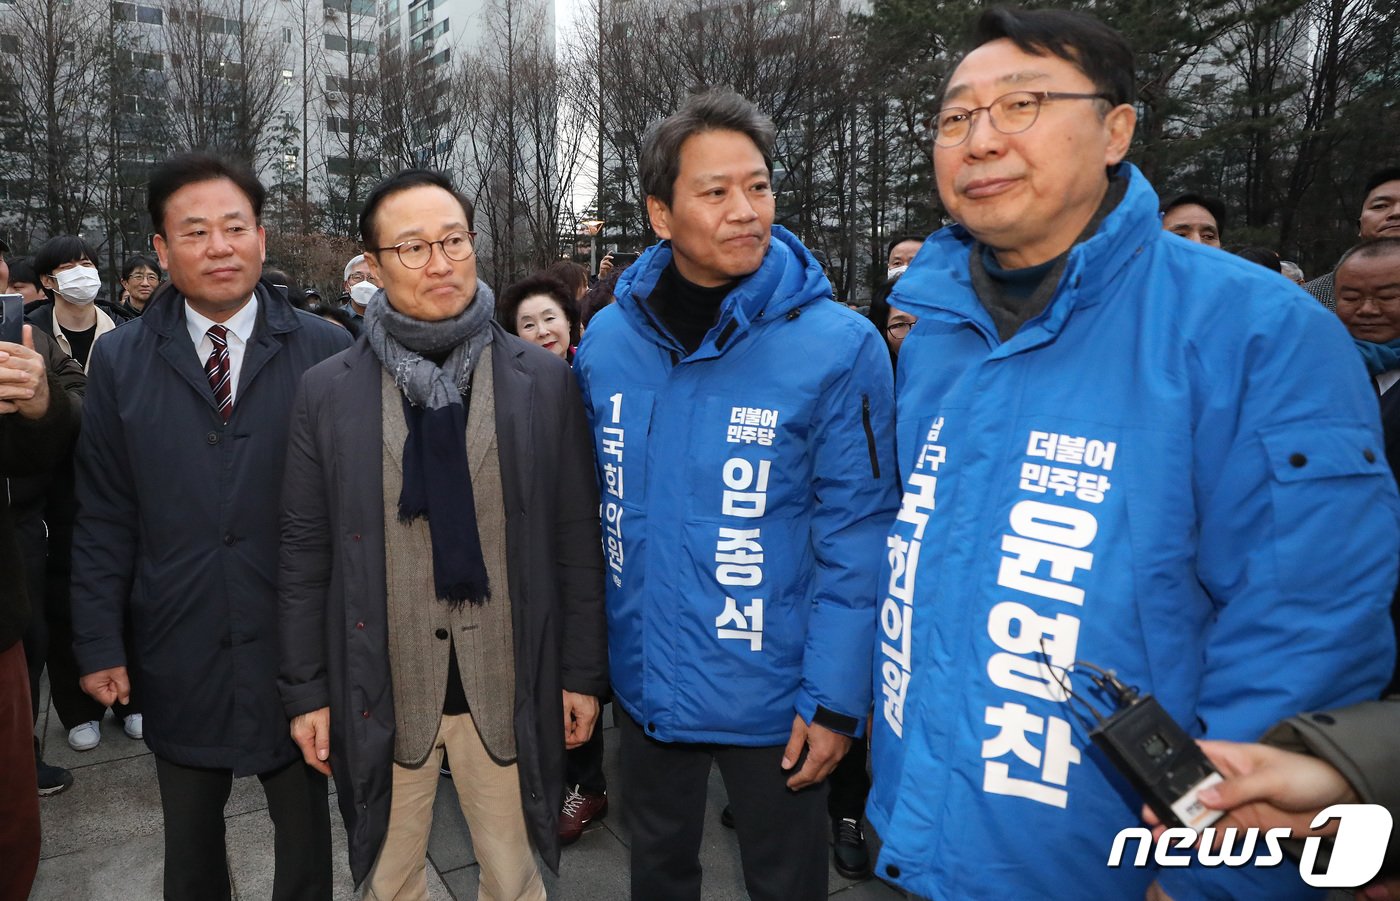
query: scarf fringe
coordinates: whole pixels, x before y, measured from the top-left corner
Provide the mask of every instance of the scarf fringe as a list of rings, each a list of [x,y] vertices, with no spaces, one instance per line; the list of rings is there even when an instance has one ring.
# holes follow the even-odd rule
[[[447,604],[452,611],[459,612],[469,603],[473,606],[482,606],[491,598],[489,580],[486,584],[458,583],[439,587],[437,599]]]

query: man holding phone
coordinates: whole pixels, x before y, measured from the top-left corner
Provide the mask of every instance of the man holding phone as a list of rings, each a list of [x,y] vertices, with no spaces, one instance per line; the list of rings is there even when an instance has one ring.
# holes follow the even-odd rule
[[[5,811],[0,824],[0,898],[26,898],[37,870],[40,844],[39,815],[28,672],[21,638],[30,614],[25,580],[18,578],[0,578],[0,809]],[[16,303],[7,298],[0,312],[0,458],[0,479],[40,474],[52,461],[63,456],[77,429],[77,407],[56,379],[51,362],[59,358],[36,351],[34,342],[53,344],[22,321],[22,300]],[[0,573],[15,573],[22,567],[7,492],[0,492]]]
[[[598,282],[605,281],[610,278],[616,277],[639,259],[641,253],[610,250],[600,262],[597,277]]]

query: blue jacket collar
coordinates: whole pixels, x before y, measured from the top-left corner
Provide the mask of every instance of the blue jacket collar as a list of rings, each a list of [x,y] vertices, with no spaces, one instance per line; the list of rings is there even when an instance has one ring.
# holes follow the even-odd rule
[[[1128,262],[1162,234],[1156,193],[1138,169],[1129,163],[1122,163],[1110,171],[1110,177],[1129,180],[1124,197],[1092,237],[1072,248],[1055,295],[1046,309],[1009,341],[1025,348],[1024,341],[1047,340],[1057,334],[1073,310],[1107,301],[1111,295],[1106,289]],[[995,328],[971,285],[969,258],[977,242],[961,225],[953,225],[936,233],[928,239],[904,276],[899,279],[889,303],[917,316],[957,321],[974,321],[995,341]]]
[[[771,228],[772,241],[759,269],[739,282],[721,304],[718,320],[694,355],[695,359],[717,355],[740,338],[758,321],[778,319],[799,308],[831,297],[831,288],[820,265],[795,235],[780,225]],[[654,314],[645,303],[672,258],[670,241],[662,241],[646,250],[634,265],[622,274],[614,291],[617,304],[637,329],[653,341],[677,353],[682,350],[672,337],[661,329]]]

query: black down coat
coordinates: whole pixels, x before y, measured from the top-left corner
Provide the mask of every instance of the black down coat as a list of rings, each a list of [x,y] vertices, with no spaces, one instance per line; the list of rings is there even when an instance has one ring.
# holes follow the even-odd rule
[[[276,584],[280,487],[292,400],[303,372],[350,344],[346,330],[290,306],[269,282],[257,285],[258,317],[244,357],[231,422],[223,424],[210,386],[187,329],[184,298],[170,285],[157,292],[143,314],[94,343],[77,453],[78,514],[74,535],[72,599],[75,653],[81,674],[125,665],[142,700],[147,744],[160,757],[185,766],[231,769],[237,775],[261,774],[299,758],[277,690]],[[133,660],[127,660],[122,633],[129,619]]]

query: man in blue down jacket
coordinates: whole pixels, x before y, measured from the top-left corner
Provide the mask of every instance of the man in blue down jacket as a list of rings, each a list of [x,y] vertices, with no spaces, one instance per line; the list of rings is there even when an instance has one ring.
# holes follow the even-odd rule
[[[141,316],[94,344],[77,455],[78,516],[75,529],[72,597],[75,651],[84,690],[105,705],[126,700],[133,685],[143,700],[145,740],[154,753],[165,828],[164,897],[200,901],[230,897],[223,811],[235,776],[260,776],[275,830],[274,900],[331,897],[330,837],[326,778],[303,764],[278,693],[277,567],[280,480],[296,386],[303,372],[350,344],[346,331],[290,306],[272,283],[260,280],[266,240],[259,222],[264,190],[252,173],[202,153],[168,158],[151,173],[149,206],[157,231],[155,246],[172,284],[156,293]]]
[[[1193,735],[1252,741],[1282,716],[1374,698],[1387,681],[1394,652],[1387,616],[1400,534],[1395,487],[1386,467],[1376,405],[1346,334],[1302,291],[1258,267],[1160,230],[1155,192],[1124,158],[1135,125],[1131,52],[1120,35],[1084,14],[996,9],[983,14],[971,51],[952,74],[936,120],[935,161],[941,198],[959,224],[930,237],[890,300],[919,319],[900,352],[897,455],[906,486],[883,574],[873,737],[874,788],[868,814],[884,842],[877,872],[920,895],[940,898],[1173,899],[1311,897],[1293,865],[1162,869],[1106,866],[1117,831],[1140,825],[1141,800],[1088,739],[1089,713],[1065,689],[1106,713],[1113,706],[1076,660],[1114,669],[1122,681],[1152,694]]]
[[[881,340],[869,323],[835,302],[818,263],[790,232],[772,226],[771,122],[732,91],[697,95],[648,134],[639,166],[654,229],[666,241],[650,249],[620,278],[614,304],[593,318],[575,364],[593,429],[603,496],[610,659],[619,717],[620,749],[632,834],[632,898],[698,899],[706,779],[713,759],[721,768],[736,823],[750,897],[790,901],[827,897],[825,777],[862,730],[871,699],[869,684],[877,569],[896,501],[892,462],[890,365]]]

